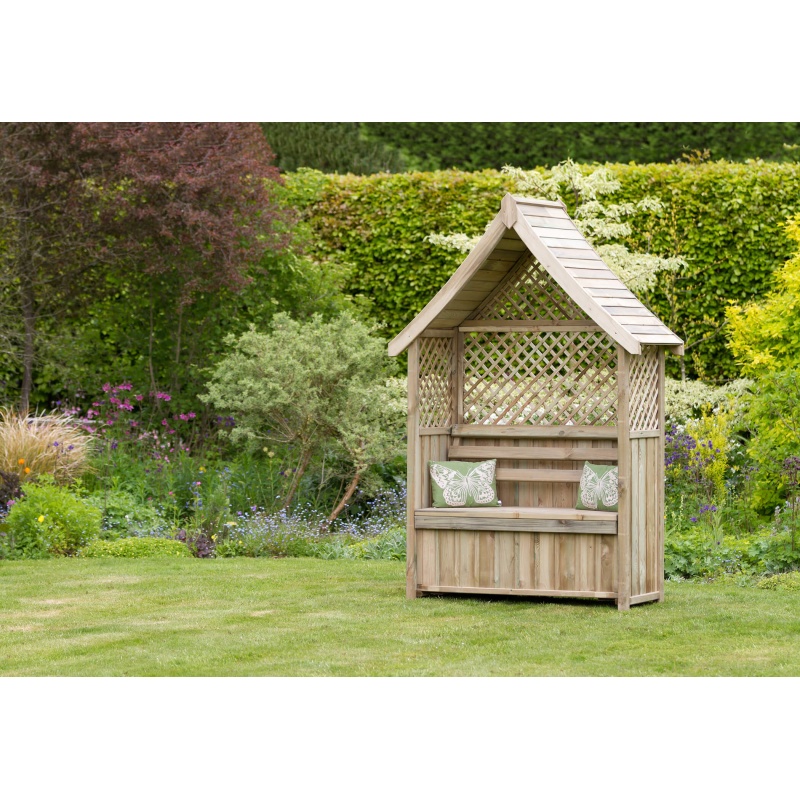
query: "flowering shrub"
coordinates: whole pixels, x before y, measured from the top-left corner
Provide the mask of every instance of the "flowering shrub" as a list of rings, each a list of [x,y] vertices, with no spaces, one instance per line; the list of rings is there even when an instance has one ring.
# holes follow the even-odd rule
[[[39,558],[54,555],[74,555],[78,549],[101,535],[101,512],[67,490],[54,484],[51,480],[26,484],[24,498],[13,503],[5,520],[3,549],[6,556],[13,558]]]

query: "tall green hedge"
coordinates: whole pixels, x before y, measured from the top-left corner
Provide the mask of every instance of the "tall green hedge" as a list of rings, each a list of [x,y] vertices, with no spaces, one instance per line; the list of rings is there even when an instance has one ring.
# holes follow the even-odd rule
[[[721,382],[739,374],[726,343],[724,310],[730,301],[743,302],[760,296],[768,289],[771,273],[791,255],[791,245],[780,223],[800,211],[800,164],[714,162],[699,164],[613,165],[624,187],[614,198],[634,200],[648,193],[662,198],[666,209],[656,220],[635,219],[631,245],[658,254],[676,254],[685,257],[689,267],[678,279],[665,278],[644,301],[688,342],[687,374]],[[289,176],[289,184],[314,231],[316,256],[350,263],[355,266],[349,292],[366,296],[372,303],[375,316],[386,324],[388,335],[400,331],[437,292],[464,256],[432,246],[424,238],[431,232],[480,233],[497,212],[503,193],[512,187],[506,178],[494,170],[473,173],[442,171],[368,176],[327,176],[305,173]]]

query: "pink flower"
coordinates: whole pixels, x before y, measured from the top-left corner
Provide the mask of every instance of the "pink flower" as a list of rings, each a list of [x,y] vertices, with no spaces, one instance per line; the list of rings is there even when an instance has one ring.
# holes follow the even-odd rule
[[[137,394],[136,396],[135,394],[135,398],[138,402],[142,402],[143,398],[143,395],[139,394]]]
[[[168,425],[168,421],[165,419],[161,419],[163,420],[161,422],[162,426],[166,426]]]
[[[110,383],[105,383],[102,387],[103,392],[106,393],[110,392],[112,388]]]
[[[190,412],[186,415],[191,419],[194,419],[196,416],[195,412]]]
[[[195,484],[196,486],[200,486],[201,484],[200,480],[199,482],[198,480]]]

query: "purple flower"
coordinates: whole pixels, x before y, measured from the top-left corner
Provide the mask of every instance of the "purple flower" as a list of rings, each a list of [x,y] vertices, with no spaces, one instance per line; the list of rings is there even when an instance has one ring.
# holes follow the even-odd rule
[[[697,517],[690,517],[690,521],[694,523],[696,523],[698,521]]]

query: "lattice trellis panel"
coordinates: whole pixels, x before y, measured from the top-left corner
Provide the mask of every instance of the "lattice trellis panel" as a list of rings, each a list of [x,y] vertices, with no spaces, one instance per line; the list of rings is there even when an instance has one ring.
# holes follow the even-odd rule
[[[424,428],[429,427],[447,427],[453,424],[452,415],[454,383],[453,377],[453,338],[420,338],[418,387],[419,395],[419,426]]]
[[[476,319],[528,319],[561,320],[581,319],[586,316],[534,257],[530,256],[511,272],[502,284],[487,299],[474,315]]]
[[[630,388],[630,431],[647,431],[659,429],[659,407],[658,384],[659,361],[658,348],[644,346],[640,356],[632,356],[631,361],[629,382]]]
[[[476,424],[614,425],[617,418],[617,358],[615,345],[603,331],[562,331],[535,333],[514,331],[502,333],[465,334],[464,353],[464,422]]]

